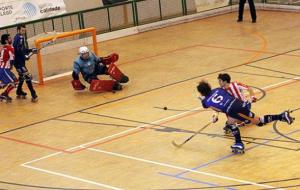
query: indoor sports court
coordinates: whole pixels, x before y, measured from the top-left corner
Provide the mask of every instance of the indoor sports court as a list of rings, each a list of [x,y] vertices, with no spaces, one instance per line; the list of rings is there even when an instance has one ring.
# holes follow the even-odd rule
[[[246,190],[288,189],[293,190],[300,189],[300,122],[300,34],[300,3],[296,1],[256,1],[257,22],[252,24],[249,10],[246,5],[243,22],[236,22],[237,18],[238,2],[232,2],[228,5],[202,10],[198,1],[177,1],[169,4],[171,0],[159,1],[158,5],[152,0],[123,2],[112,5],[101,5],[99,15],[88,18],[96,9],[95,5],[91,5],[91,12],[81,12],[86,20],[84,28],[96,27],[97,42],[95,48],[90,34],[82,33],[70,36],[70,32],[82,29],[58,29],[39,35],[36,28],[41,22],[47,29],[46,21],[42,20],[36,23],[30,23],[26,26],[30,45],[35,45],[30,39],[49,38],[50,43],[40,53],[43,70],[38,67],[37,55],[33,55],[27,65],[36,82],[34,86],[39,98],[37,102],[30,102],[30,95],[25,99],[16,99],[15,90],[11,93],[12,103],[0,102],[0,190],[35,190],[39,189],[80,190],[118,190],[122,189],[139,190],[186,190],[209,189]],[[215,88],[219,87],[217,76],[221,73],[228,73],[234,81],[239,81],[252,87],[257,99],[251,109],[256,115],[277,114],[289,109],[295,121],[290,125],[279,120],[260,127],[250,124],[239,128],[245,147],[245,154],[234,154],[230,147],[234,142],[233,134],[224,134],[223,128],[227,119],[225,114],[220,113],[217,123],[211,123],[213,109],[203,109],[196,86],[204,78]],[[71,86],[72,78],[71,74],[73,62],[78,54],[78,48],[83,45],[96,52],[98,56],[105,56],[111,53],[120,54],[116,66],[130,78],[121,91],[95,93],[88,90],[76,91]],[[105,15],[107,10],[111,10],[109,22],[108,30],[92,24],[97,16]],[[1,34],[8,32],[14,35],[15,27],[0,28]],[[161,13],[150,12],[160,6]],[[139,10],[139,21],[134,16],[137,12],[131,10]],[[80,80],[87,86],[89,85],[80,76]],[[23,89],[28,92],[27,86]]]

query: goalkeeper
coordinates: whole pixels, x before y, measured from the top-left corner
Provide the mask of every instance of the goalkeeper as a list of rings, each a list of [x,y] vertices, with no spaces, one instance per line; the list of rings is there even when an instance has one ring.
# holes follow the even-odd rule
[[[84,80],[90,84],[89,90],[93,92],[118,91],[123,89],[121,83],[126,83],[130,80],[127,76],[122,73],[114,63],[118,60],[118,54],[114,53],[106,57],[97,57],[94,53],[89,51],[87,47],[84,46],[79,48],[79,54],[78,58],[74,61],[73,68],[72,76],[73,78],[72,85],[75,90],[83,90],[86,88],[79,79],[80,72]],[[98,79],[98,75],[108,75],[113,79],[107,80]]]

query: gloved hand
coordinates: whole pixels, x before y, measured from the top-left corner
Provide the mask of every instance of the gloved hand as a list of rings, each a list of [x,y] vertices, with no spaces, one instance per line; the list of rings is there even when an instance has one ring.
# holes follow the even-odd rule
[[[31,51],[33,54],[37,54],[38,50],[37,48],[32,48]]]
[[[251,96],[251,100],[250,98],[251,103],[255,103],[257,100],[258,99],[254,96]]]
[[[72,80],[71,83],[75,91],[76,90],[83,90],[87,87],[81,83],[80,80]]]
[[[216,123],[218,120],[218,113],[216,111],[212,116],[212,123]]]
[[[25,55],[25,60],[29,60],[30,58],[30,56],[29,55]]]

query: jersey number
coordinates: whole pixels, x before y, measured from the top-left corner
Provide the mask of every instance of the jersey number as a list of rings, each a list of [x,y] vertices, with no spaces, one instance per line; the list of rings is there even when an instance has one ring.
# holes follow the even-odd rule
[[[217,103],[219,103],[223,100],[223,96],[216,94],[212,97],[212,102],[219,104]]]

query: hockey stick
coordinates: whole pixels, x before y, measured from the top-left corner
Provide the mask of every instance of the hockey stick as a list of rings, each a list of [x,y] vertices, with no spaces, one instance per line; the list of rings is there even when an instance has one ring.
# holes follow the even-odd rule
[[[38,48],[36,51],[36,53],[31,52],[30,55],[29,53],[27,59],[29,59],[35,54],[44,48],[54,43],[56,40],[58,36],[57,36],[55,37],[50,41],[42,45],[42,47]]]
[[[206,128],[211,124],[213,123],[211,122],[208,123],[197,131],[195,132],[194,133],[194,134],[181,143],[179,144],[174,141],[172,141],[172,143],[175,147],[179,148],[183,145],[189,141],[198,134]]]

